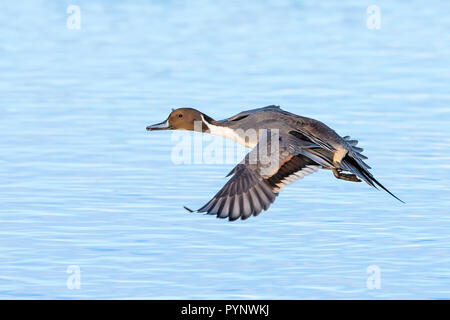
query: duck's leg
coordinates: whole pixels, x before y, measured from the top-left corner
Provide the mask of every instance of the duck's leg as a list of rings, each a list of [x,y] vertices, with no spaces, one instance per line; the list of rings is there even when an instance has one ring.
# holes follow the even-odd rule
[[[361,182],[361,180],[354,174],[346,174],[342,173],[340,169],[333,168],[331,169],[334,175],[337,179],[341,179],[347,181],[357,182]]]

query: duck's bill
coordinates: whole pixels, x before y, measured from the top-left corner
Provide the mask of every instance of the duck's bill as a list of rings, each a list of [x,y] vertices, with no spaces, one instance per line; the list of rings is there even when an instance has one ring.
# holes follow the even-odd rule
[[[147,131],[162,130],[168,130],[172,129],[170,125],[168,120],[163,121],[163,122],[148,126],[146,128]]]

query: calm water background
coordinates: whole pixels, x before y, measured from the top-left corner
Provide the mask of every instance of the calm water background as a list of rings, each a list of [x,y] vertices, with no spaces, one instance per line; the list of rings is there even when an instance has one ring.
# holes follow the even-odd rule
[[[375,2],[297,1],[127,1],[3,1],[0,10],[0,241],[0,298],[139,298],[261,298],[282,299],[415,298],[450,298],[450,3],[443,1]],[[145,126],[165,119],[171,107],[192,106],[219,120],[240,111],[276,103],[288,111],[322,120],[342,134],[358,137],[376,177],[408,203],[404,206],[386,194],[363,185],[336,180],[329,171],[318,172],[286,188],[270,209],[256,218],[233,223],[200,214],[187,214],[181,206],[200,207],[219,190],[233,164],[201,165],[176,165],[170,160],[173,143],[169,132],[145,132]],[[369,30],[366,26],[366,7],[376,3],[381,9],[381,30]],[[81,6],[81,30],[70,30],[66,26],[68,4]],[[81,290],[69,290],[66,285],[69,264],[81,267]],[[381,269],[381,290],[368,290],[366,269],[373,264]]]

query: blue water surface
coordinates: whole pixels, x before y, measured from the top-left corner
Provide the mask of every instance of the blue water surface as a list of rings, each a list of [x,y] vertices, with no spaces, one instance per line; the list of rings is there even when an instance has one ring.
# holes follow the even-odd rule
[[[0,298],[7,299],[341,299],[450,299],[450,21],[450,2],[440,1],[229,1],[18,1],[2,1],[0,22]],[[145,132],[145,126],[164,120],[172,107],[194,107],[219,120],[244,110],[276,103],[291,112],[321,120],[341,134],[358,138],[376,177],[407,203],[403,204],[364,184],[336,180],[329,171],[320,171],[285,188],[270,209],[257,217],[232,223],[206,215],[186,213],[184,205],[198,209],[220,189],[234,164],[174,164],[170,155],[176,143],[169,132]],[[366,7],[375,4],[381,9],[381,29],[368,29]],[[67,28],[68,5],[80,6],[80,30]],[[81,268],[81,288],[68,286],[68,266]],[[379,268],[380,287],[372,289],[367,267]]]

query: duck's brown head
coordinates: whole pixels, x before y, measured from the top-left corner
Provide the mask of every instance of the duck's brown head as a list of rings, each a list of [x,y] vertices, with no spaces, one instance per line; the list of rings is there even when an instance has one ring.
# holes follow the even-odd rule
[[[198,122],[197,127],[201,127],[202,132],[208,131],[208,128],[204,121],[210,122],[214,121],[214,120],[202,113],[195,109],[191,108],[179,108],[172,111],[167,119],[163,122],[148,126],[146,129],[147,131],[160,130],[190,130],[194,131],[195,127],[195,122]]]

